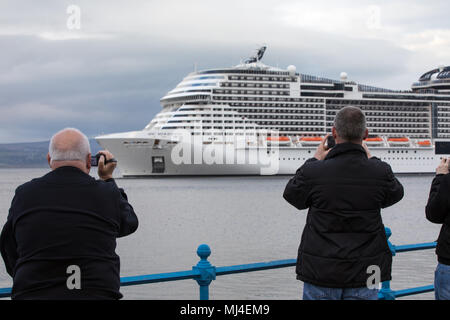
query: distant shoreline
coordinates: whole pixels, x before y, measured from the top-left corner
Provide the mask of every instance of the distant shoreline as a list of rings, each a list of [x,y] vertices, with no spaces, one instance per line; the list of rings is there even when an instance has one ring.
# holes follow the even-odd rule
[[[40,142],[5,143],[0,145],[0,168],[3,169],[26,168],[47,168],[48,166],[46,157],[48,150],[49,141],[42,141]],[[90,139],[91,151],[94,154],[101,150],[100,146],[94,139]]]
[[[40,165],[32,166],[33,165],[27,166],[5,166],[2,164],[0,164],[0,169],[43,169],[48,168],[48,164],[44,165]]]

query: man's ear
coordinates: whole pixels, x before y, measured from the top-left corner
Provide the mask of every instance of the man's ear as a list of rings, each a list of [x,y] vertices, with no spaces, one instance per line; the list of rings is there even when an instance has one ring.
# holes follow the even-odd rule
[[[363,140],[364,140],[368,138],[369,133],[368,129],[365,129],[365,134],[364,132]]]
[[[91,166],[91,162],[92,156],[90,152],[87,156],[86,161],[86,166],[87,170],[89,170],[90,172]]]
[[[49,167],[51,168],[51,159],[49,153],[47,153],[47,159]]]
[[[336,140],[337,136],[336,130],[334,126],[332,128],[332,135],[335,140]]]

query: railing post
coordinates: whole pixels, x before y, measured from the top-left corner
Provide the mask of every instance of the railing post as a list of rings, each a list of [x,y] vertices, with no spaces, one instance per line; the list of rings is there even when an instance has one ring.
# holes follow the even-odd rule
[[[216,267],[211,265],[211,263],[207,260],[211,253],[211,250],[209,246],[205,244],[203,244],[198,247],[197,251],[197,255],[200,257],[200,261],[193,268],[193,270],[198,270],[200,274],[195,279],[199,285],[200,300],[209,300],[209,286],[212,280],[216,280]]]
[[[383,282],[382,283],[382,287],[379,293],[384,300],[395,300],[395,293],[390,287],[390,281],[385,281]]]
[[[386,300],[395,300],[395,293],[390,287],[390,281],[385,281],[383,282],[382,283],[382,287],[380,291],[379,292],[380,297]],[[389,240],[389,239],[392,234],[392,230],[391,232],[390,228],[385,227],[385,232],[387,240],[388,245],[391,252],[392,256],[396,256],[396,250],[395,245],[392,244]]]

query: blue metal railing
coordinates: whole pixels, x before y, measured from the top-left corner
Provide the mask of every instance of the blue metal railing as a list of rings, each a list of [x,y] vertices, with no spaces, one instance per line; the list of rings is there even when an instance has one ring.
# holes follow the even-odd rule
[[[199,292],[200,300],[209,300],[209,285],[218,276],[248,272],[290,267],[296,266],[296,259],[291,259],[247,264],[221,267],[215,267],[208,261],[211,251],[208,245],[202,243],[197,250],[197,254],[201,260],[190,270],[137,276],[121,277],[121,286],[128,286],[144,284],[192,279],[196,280],[199,286]],[[417,287],[395,291],[390,288],[390,281],[386,281],[382,283],[382,287],[379,292],[379,300],[395,300],[395,298],[435,291],[433,285]],[[436,248],[436,242],[414,244],[395,246],[388,239],[388,244],[393,256],[397,253],[421,250]],[[2,288],[0,291],[0,298],[11,297],[11,288]],[[392,235],[390,228],[385,228],[387,239]]]

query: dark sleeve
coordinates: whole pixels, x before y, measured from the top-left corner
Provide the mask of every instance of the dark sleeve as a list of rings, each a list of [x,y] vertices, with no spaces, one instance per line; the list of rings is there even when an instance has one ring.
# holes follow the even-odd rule
[[[318,161],[317,159],[313,158],[306,161],[304,165],[298,169],[294,177],[290,179],[286,186],[283,194],[283,198],[292,205],[298,209],[301,210],[308,208],[310,205],[309,197],[311,189],[311,185],[307,183],[306,178],[304,174],[304,168],[307,163],[313,161]]]
[[[17,196],[15,196],[12,202],[7,221],[3,227],[0,237],[0,247],[1,255],[5,264],[6,270],[11,277],[15,276],[14,275],[14,270],[18,257],[17,250],[17,246],[14,235],[12,225],[12,218],[15,205],[17,200]]]
[[[426,214],[426,218],[431,222],[440,224],[444,223],[449,211],[448,198],[449,191],[448,186],[447,179],[445,175],[437,175],[433,180],[431,186],[428,201],[425,210]]]
[[[105,182],[113,183],[119,192],[119,197],[118,204],[119,208],[120,224],[120,229],[118,237],[123,237],[128,235],[136,231],[138,227],[138,219],[131,204],[129,204],[127,196],[123,189],[118,187],[113,179],[109,179]]]
[[[387,168],[387,180],[385,198],[383,203],[382,204],[382,208],[385,208],[391,206],[396,203],[400,201],[403,198],[404,194],[404,190],[402,185],[395,176],[390,166],[386,162]]]

